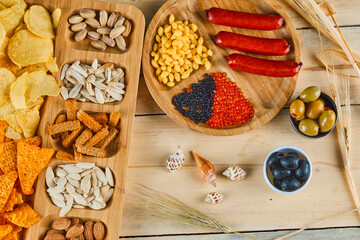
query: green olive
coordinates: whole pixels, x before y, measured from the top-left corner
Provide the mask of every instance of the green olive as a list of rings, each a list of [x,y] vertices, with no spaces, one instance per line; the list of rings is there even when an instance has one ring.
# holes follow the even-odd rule
[[[297,99],[293,101],[290,106],[290,113],[293,118],[298,118],[303,116],[305,112],[305,106],[304,102],[298,99]]]
[[[320,98],[316,99],[322,102],[323,102],[323,103],[325,107],[326,103],[324,99]]]
[[[311,86],[303,90],[301,94],[300,93],[300,98],[303,102],[307,103],[312,102],[318,99],[321,93],[321,91],[319,87],[315,86]]]
[[[332,110],[325,110],[320,116],[318,121],[319,123],[320,128],[320,132],[327,132],[331,130],[335,124],[336,119],[336,115],[334,111]]]
[[[306,135],[311,136],[316,136],[318,134],[319,128],[319,127],[318,123],[314,120],[310,119],[303,119],[305,120],[301,120],[299,124],[299,130]]]
[[[300,117],[295,119],[298,121],[300,121],[306,118],[306,115],[304,114]]]
[[[315,100],[317,101],[312,102],[307,106],[306,111],[306,116],[311,119],[318,119],[323,112],[324,112],[324,107],[325,109],[323,102],[319,100]]]

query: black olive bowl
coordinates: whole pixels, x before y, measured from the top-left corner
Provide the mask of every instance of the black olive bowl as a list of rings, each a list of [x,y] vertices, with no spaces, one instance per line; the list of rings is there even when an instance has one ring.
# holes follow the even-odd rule
[[[296,193],[304,189],[309,183],[311,179],[312,175],[312,164],[310,159],[308,155],[302,150],[294,146],[282,146],[275,149],[271,152],[269,154],[266,158],[264,162],[263,169],[263,174],[266,182],[270,187],[270,188],[279,193],[287,194],[291,194]],[[291,191],[285,191],[281,189],[276,187],[274,182],[274,178],[270,169],[269,165],[269,161],[274,153],[288,153],[290,152],[296,152],[299,157],[299,158],[304,160],[308,162],[310,167],[310,170],[308,178],[302,182],[301,181],[301,185],[298,189]]]
[[[292,126],[296,132],[297,132],[301,135],[308,138],[321,138],[327,135],[331,132],[333,131],[333,130],[336,126],[338,119],[338,110],[336,105],[332,98],[328,95],[322,92],[319,98],[323,99],[325,103],[325,108],[327,107],[334,111],[336,116],[335,123],[333,127],[327,132],[323,132],[323,133],[319,131],[318,135],[314,136],[309,136],[305,134],[300,131],[298,125],[299,125],[299,121],[292,117],[290,111],[289,112],[290,119]],[[296,99],[300,99],[299,97]]]

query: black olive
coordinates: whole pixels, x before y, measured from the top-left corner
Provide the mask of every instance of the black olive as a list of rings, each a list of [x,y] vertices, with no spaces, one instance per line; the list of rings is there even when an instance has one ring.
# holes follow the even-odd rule
[[[278,158],[276,153],[273,153],[270,157],[268,161],[268,165],[270,169],[271,170],[272,170],[277,167],[281,167],[280,166],[279,158]]]
[[[281,189],[281,186],[282,180],[274,178],[273,180],[274,184],[275,187],[279,189]]]
[[[289,152],[285,155],[288,156],[294,156],[299,157],[298,153],[294,152]]]
[[[292,170],[296,170],[299,166],[299,158],[297,156],[293,156],[292,155],[288,156],[284,156],[284,157],[280,159],[280,163],[285,169]]]
[[[310,165],[308,161],[304,160],[300,160],[299,164],[299,168],[295,171],[295,176],[300,180],[304,181],[308,179],[310,174]]]
[[[279,168],[275,168],[272,170],[272,174],[274,178],[281,180],[291,175],[291,170],[283,169],[285,168],[277,167]]]
[[[281,185],[281,189],[284,191],[290,191],[288,192],[294,191],[300,188],[301,187],[301,183],[297,178],[293,176],[289,176],[282,181]]]
[[[283,157],[284,155],[284,153],[282,152],[276,152],[276,154],[279,159]]]

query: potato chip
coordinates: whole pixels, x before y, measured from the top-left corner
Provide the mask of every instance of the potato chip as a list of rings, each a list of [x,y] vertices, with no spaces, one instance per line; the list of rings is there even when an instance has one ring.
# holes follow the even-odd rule
[[[14,74],[16,74],[17,69],[18,71],[18,66],[15,65],[6,54],[3,53],[0,53],[0,66],[9,70]],[[0,51],[1,52],[1,49]]]
[[[10,99],[10,95],[0,95],[0,109],[6,104],[10,103],[11,106]],[[1,109],[0,112],[0,119],[4,119],[1,117]]]
[[[60,92],[60,90],[54,77],[50,75],[47,75],[46,72],[42,71],[36,71],[38,72],[33,72],[29,74],[28,85],[28,101],[34,101],[39,98],[39,97],[44,95],[51,96],[58,96]]]
[[[52,58],[49,58],[47,62],[45,64],[48,70],[52,73],[57,72],[59,71],[58,67],[56,63],[56,58],[54,57],[50,57]]]
[[[23,203],[23,201],[22,194],[15,189],[17,188],[13,188],[7,201],[2,210],[4,212],[14,211],[13,210],[15,205],[17,205]]]
[[[27,28],[34,34],[40,37],[45,38],[54,38],[54,29],[51,16],[50,15],[48,11],[43,6],[39,5],[32,5],[27,11],[24,17],[24,20],[27,25]]]
[[[16,155],[17,153],[16,144],[12,141],[8,142],[2,143],[0,145],[0,169],[4,172],[2,173],[7,173],[12,171],[16,171],[16,162],[17,160]]]
[[[37,109],[33,109],[31,110],[25,110],[17,112],[16,113],[16,119],[19,126],[20,126],[25,137],[25,138],[32,137],[34,136],[37,129],[38,125],[40,121],[40,115],[38,110]]]
[[[45,62],[53,55],[53,50],[54,48],[52,39],[47,39],[39,37],[33,34],[27,30],[22,30],[16,33],[15,33],[13,37],[9,40],[8,48],[7,52],[10,59],[16,64],[20,66],[24,67],[35,64]]]
[[[16,110],[26,109],[26,91],[27,93],[29,74],[27,73],[25,73],[19,77],[12,83],[10,91],[10,95],[11,103],[15,109]]]
[[[60,20],[61,14],[61,10],[60,8],[56,8],[53,12],[51,16],[52,17],[53,27],[56,28],[57,28],[58,24]]]
[[[0,175],[0,211],[3,208],[12,190],[18,175],[16,171],[11,171],[11,172]]]
[[[6,36],[6,32],[4,27],[2,23],[0,21],[0,46],[2,45],[4,41]]]
[[[12,72],[6,68],[0,68],[0,95],[9,95],[10,93],[10,89],[11,85],[16,79],[15,75]]]
[[[0,11],[6,9],[6,6],[0,3]]]
[[[15,131],[11,126],[7,126],[5,133],[5,137],[12,139],[22,139],[23,137],[23,135],[22,134]]]
[[[26,144],[26,143],[21,142],[17,144],[17,167],[22,190],[25,195],[31,194],[32,186],[38,175],[41,171],[48,163],[55,152],[54,149],[42,148],[35,146]]]
[[[0,143],[4,143],[5,141],[5,132],[7,124],[6,121],[2,120],[1,122],[0,120]]]
[[[40,110],[41,107],[44,102],[44,99],[41,97],[40,96],[37,100],[33,101],[27,101],[27,109],[35,109]]]
[[[0,11],[0,21],[4,26],[7,36],[11,36],[16,27],[19,25],[22,20],[27,6],[25,2],[21,1],[16,1],[11,7]]]
[[[41,218],[28,204],[24,203],[20,205],[13,211],[8,213],[4,213],[5,218],[12,223],[18,226],[26,228],[30,227],[32,225],[38,221],[42,219]]]
[[[32,72],[39,71],[43,71],[47,72],[48,70],[48,69],[45,63],[38,63],[36,64],[27,66],[27,67],[20,69],[22,70],[17,71],[16,76],[18,77],[25,73],[26,72],[30,73]]]
[[[15,112],[15,110],[12,105],[10,101],[9,101],[4,104],[3,105],[0,109],[0,120],[5,120],[5,116],[11,114]]]
[[[13,114],[6,115],[4,118],[4,119],[10,127],[11,126],[16,131],[20,133],[24,133],[23,132],[21,128],[18,124],[16,117],[16,113],[11,113]]]
[[[23,139],[19,139],[14,141],[16,145],[21,142],[23,142],[27,144],[37,146],[39,147],[41,144],[41,137],[37,136],[33,137]]]
[[[2,45],[0,45],[0,53],[4,54],[7,53],[7,47],[9,42],[9,38],[7,37],[5,37],[5,38]]]
[[[13,228],[12,225],[8,224],[4,225],[0,225],[0,239],[2,239],[7,235],[12,232]]]
[[[22,30],[27,30],[27,25],[25,23],[21,23],[16,27],[15,32],[15,33]]]

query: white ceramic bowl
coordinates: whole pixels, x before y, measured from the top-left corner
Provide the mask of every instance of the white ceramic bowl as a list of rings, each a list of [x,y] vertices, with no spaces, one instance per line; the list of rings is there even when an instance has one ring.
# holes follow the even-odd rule
[[[267,183],[274,191],[285,194],[292,194],[300,191],[306,187],[310,181],[310,180],[312,176],[312,164],[308,155],[302,150],[294,146],[282,146],[275,149],[266,157],[263,168],[263,172],[265,180]],[[277,188],[273,185],[272,180],[273,178],[269,167],[268,166],[268,161],[271,155],[276,152],[281,152],[285,153],[290,151],[298,153],[300,155],[300,159],[304,159],[310,163],[310,174],[308,178],[299,189],[296,190],[291,192],[281,190]]]

